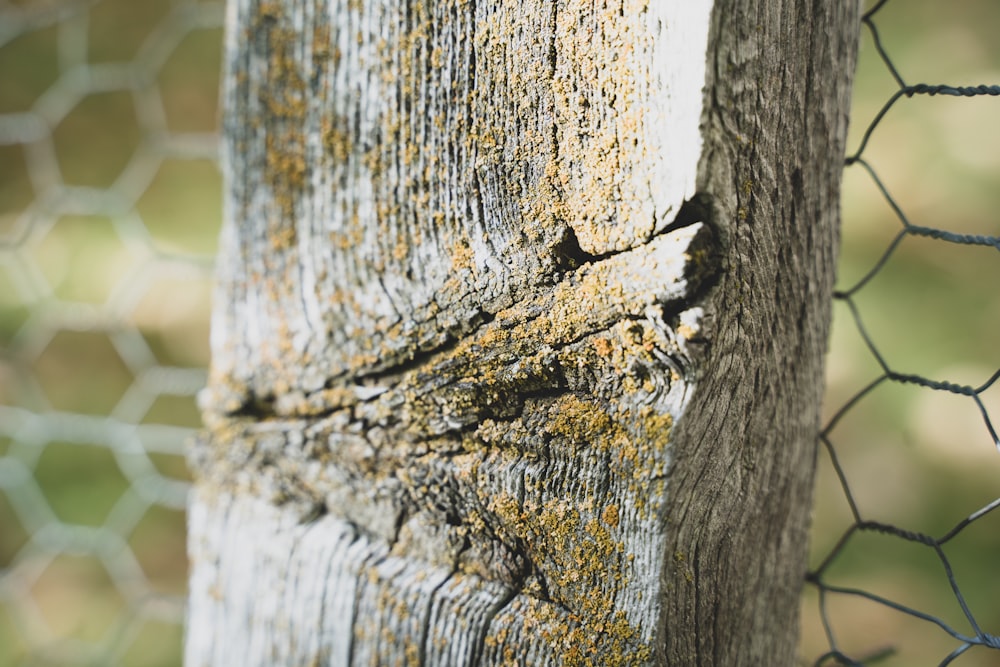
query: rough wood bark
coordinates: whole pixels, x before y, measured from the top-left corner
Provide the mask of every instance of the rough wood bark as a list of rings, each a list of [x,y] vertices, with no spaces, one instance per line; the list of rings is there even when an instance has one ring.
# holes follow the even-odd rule
[[[232,0],[229,5],[225,94],[228,198],[213,335],[213,370],[203,403],[207,429],[190,456],[199,479],[191,510],[192,580],[186,659],[189,665],[486,665],[791,664],[793,660],[836,241],[837,201],[858,10],[855,2],[595,0]]]

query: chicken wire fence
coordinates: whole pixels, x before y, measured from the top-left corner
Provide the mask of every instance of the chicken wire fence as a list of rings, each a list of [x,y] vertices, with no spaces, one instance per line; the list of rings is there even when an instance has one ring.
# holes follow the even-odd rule
[[[884,216],[869,216],[865,224],[882,224],[880,231],[867,230],[870,256],[842,269],[834,304],[841,328],[853,330],[856,344],[868,360],[867,372],[845,378],[819,439],[827,474],[842,493],[820,495],[818,509],[838,500],[847,525],[840,533],[825,523],[826,535],[815,532],[814,564],[806,579],[813,586],[826,647],[813,664],[1000,665],[998,615],[1000,547],[994,510],[1000,507],[1000,443],[992,415],[999,406],[991,392],[1000,377],[992,326],[997,310],[990,302],[1000,241],[991,195],[969,194],[967,179],[982,180],[981,189],[996,190],[997,164],[985,116],[963,116],[958,104],[1000,95],[1000,85],[911,85],[899,64],[954,79],[970,75],[958,63],[970,51],[958,39],[976,39],[974,31],[954,30],[949,47],[935,51],[929,39],[915,64],[881,36],[895,22],[914,22],[921,12],[919,5],[879,0],[862,15],[868,68],[889,76],[875,114],[853,113],[852,123],[861,129],[846,163],[847,174],[866,180],[869,190],[866,208],[882,204]],[[935,31],[944,31],[959,10],[969,22],[987,3],[964,2],[923,12]],[[916,120],[926,104],[938,123]],[[837,345],[830,358],[831,376],[837,377]],[[929,108],[933,98],[952,100],[948,105]],[[859,415],[863,430],[846,424]],[[845,215],[845,234],[852,232],[850,217]],[[847,236],[843,255],[853,252]],[[894,178],[903,194],[895,197]],[[940,179],[951,170],[956,179]],[[1000,16],[992,11],[993,28]]]
[[[189,480],[183,465],[184,441],[199,424],[194,396],[206,379],[209,275],[219,220],[220,183],[216,167],[217,90],[223,14],[222,0],[0,0],[0,664],[179,665],[186,575],[183,511]],[[953,256],[940,247],[972,253],[1000,248],[989,194],[1000,146],[988,143],[989,110],[956,121],[985,157],[970,160],[969,141],[956,140],[953,109],[937,113],[946,125],[921,125],[919,111],[899,112],[909,101],[997,95],[996,87],[907,85],[876,27],[897,26],[907,63],[930,33],[945,35],[929,69],[969,56],[1000,64],[1000,53],[976,53],[974,36],[944,25],[958,6],[983,13],[972,25],[1000,21],[990,2],[958,2],[948,12],[929,0],[907,3],[878,2],[864,17],[870,46],[862,57],[853,125],[863,128],[848,161],[844,246],[828,386],[830,417],[819,438],[822,448],[811,573],[804,601],[803,664],[949,664],[997,664],[1000,579],[993,574],[1000,545],[989,512],[1000,505],[999,463],[992,420],[995,350],[989,332],[1000,328],[1000,309],[990,303],[995,256]],[[963,146],[957,170],[928,139],[944,126],[945,146]],[[910,203],[937,226],[923,226],[904,213]],[[901,173],[902,200],[882,178]],[[920,12],[931,17],[928,31],[910,25]],[[935,200],[922,176],[951,195]],[[983,375],[965,384],[951,378]]]
[[[182,455],[185,439],[200,424],[193,395],[205,384],[210,273],[221,212],[216,129],[222,2],[186,0],[0,0],[0,665],[179,665],[186,582],[184,511],[189,482]]]

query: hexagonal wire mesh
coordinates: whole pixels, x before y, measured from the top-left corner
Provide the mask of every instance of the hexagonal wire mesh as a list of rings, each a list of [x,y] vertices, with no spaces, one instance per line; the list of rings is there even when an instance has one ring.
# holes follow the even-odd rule
[[[186,579],[184,511],[189,481],[183,459],[184,440],[200,423],[193,395],[205,382],[210,274],[220,216],[221,186],[216,164],[218,79],[223,13],[222,1],[171,0],[0,0],[0,664],[179,664]]]
[[[1000,275],[994,251],[1000,249],[997,209],[1000,154],[994,120],[1000,85],[977,85],[977,79],[1000,80],[1000,53],[994,35],[1000,16],[998,3],[969,0],[954,3],[878,1],[863,16],[863,48],[852,115],[855,152],[846,158],[844,233],[832,350],[828,365],[828,420],[819,437],[826,458],[821,460],[809,597],[816,611],[806,619],[805,655],[819,655],[814,664],[938,664],[997,665],[1000,638],[989,632],[1000,626],[1000,579],[996,575],[1000,497],[1000,445],[993,416],[1000,406],[995,384],[1000,375],[994,335],[1000,322],[1000,305],[990,294]],[[969,79],[969,85],[908,85],[897,63],[921,78],[953,81]]]
[[[48,664],[178,664],[185,576],[183,507],[188,483],[182,459],[183,439],[199,424],[193,396],[205,379],[209,270],[219,218],[219,185],[214,163],[221,0],[55,0],[40,2],[0,0],[0,665],[38,659]],[[998,625],[997,585],[990,573],[1000,540],[984,525],[996,501],[995,458],[981,453],[990,436],[992,324],[1000,322],[1000,307],[990,302],[985,275],[996,268],[991,256],[941,256],[942,247],[970,252],[998,246],[991,190],[1000,169],[984,109],[902,114],[895,103],[915,95],[995,95],[994,88],[906,87],[879,40],[874,40],[886,70],[871,56],[859,72],[854,117],[861,147],[849,161],[841,285],[829,374],[829,404],[837,407],[820,439],[831,458],[821,462],[811,592],[807,592],[803,652],[820,663],[856,664],[893,655],[884,645],[898,640],[900,664],[944,664],[995,642],[984,629]],[[890,18],[881,1],[866,16],[873,37],[876,14],[892,24],[895,51],[942,77],[1000,65],[1000,52],[979,25],[997,25],[1000,8],[972,0],[959,3],[971,15],[960,21],[930,0],[915,0]],[[937,228],[915,226],[888,192],[898,187],[922,218],[942,221]],[[886,89],[875,72],[888,71],[898,92],[878,114]],[[976,388],[927,377],[990,378]],[[899,618],[938,626],[940,634],[904,627]],[[857,379],[867,371],[877,378],[859,391]],[[898,174],[892,188],[877,174]],[[916,392],[889,397],[888,387]],[[856,120],[876,117],[867,129]]]

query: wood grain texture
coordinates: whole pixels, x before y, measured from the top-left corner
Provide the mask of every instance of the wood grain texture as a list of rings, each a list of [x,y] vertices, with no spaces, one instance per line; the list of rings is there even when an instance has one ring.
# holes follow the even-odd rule
[[[264,2],[241,0],[230,4],[226,90],[226,169],[230,178],[229,217],[241,223],[227,227],[221,266],[222,304],[215,321],[215,391],[232,384],[231,401],[251,394],[263,401],[294,386],[311,389],[386,369],[461,338],[492,314],[532,293],[588,258],[638,246],[666,227],[695,189],[707,19],[707,3],[602,3],[532,0],[521,2],[292,0]]]
[[[388,0],[234,0],[229,3],[225,100],[227,199],[209,386],[201,397],[207,428],[189,457],[198,479],[192,507],[188,664],[481,665],[788,664],[793,655],[836,237],[837,199],[858,8],[786,1],[743,7],[728,2]]]
[[[699,190],[712,193],[728,228],[727,270],[706,308],[713,316],[711,342],[697,363],[703,374],[686,415],[674,433],[674,459],[668,491],[669,545],[663,557],[676,563],[668,572],[663,620],[663,663],[689,665],[794,664],[799,596],[804,576],[823,373],[839,234],[839,197],[851,85],[856,58],[860,2],[786,1],[717,2],[712,19],[706,99],[705,146],[698,178]]]

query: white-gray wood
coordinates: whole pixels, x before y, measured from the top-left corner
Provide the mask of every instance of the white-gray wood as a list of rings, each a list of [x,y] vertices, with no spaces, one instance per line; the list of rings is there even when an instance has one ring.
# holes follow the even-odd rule
[[[497,0],[230,0],[224,92],[227,194],[209,386],[201,398],[207,427],[190,455],[198,479],[190,510],[191,594],[186,652],[187,665],[490,665],[789,664],[793,659],[836,243],[837,203],[858,5],[794,0]]]

